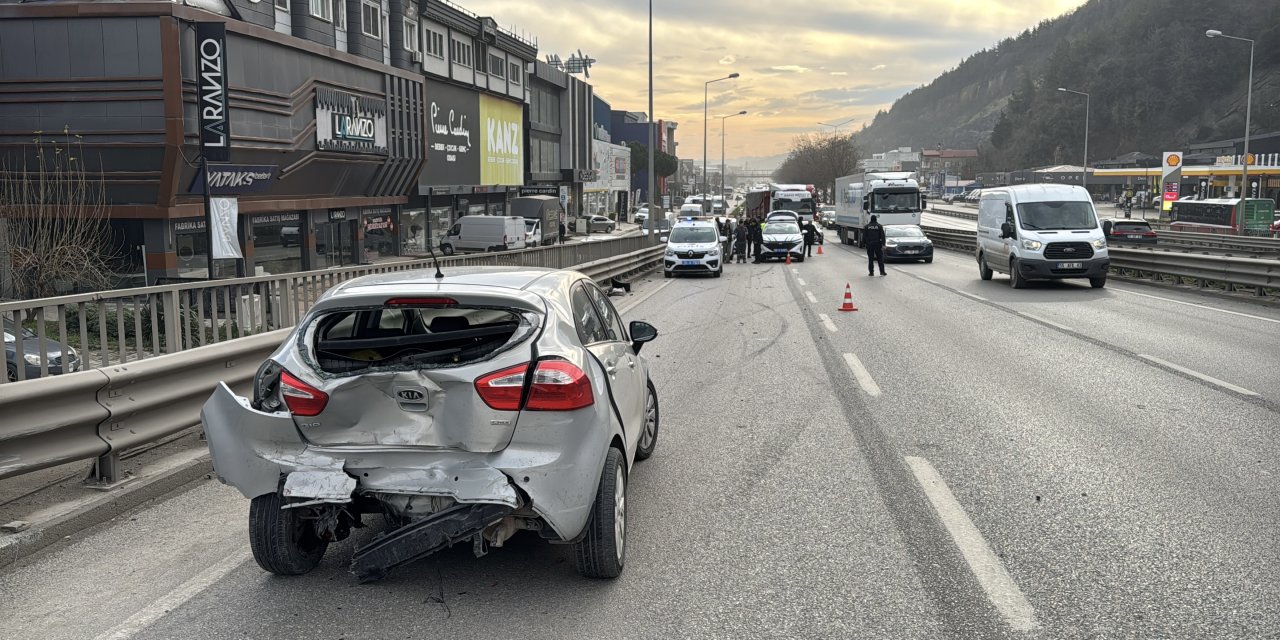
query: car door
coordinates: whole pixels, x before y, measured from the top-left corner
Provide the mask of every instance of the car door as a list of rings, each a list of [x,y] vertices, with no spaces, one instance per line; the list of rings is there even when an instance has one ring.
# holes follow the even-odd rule
[[[584,286],[601,320],[609,346],[609,360],[601,359],[609,376],[613,397],[621,416],[629,451],[633,451],[643,424],[647,389],[644,368],[632,348],[620,315],[605,294],[594,283],[585,282]]]
[[[570,300],[579,339],[600,365],[604,372],[609,389],[604,392],[610,395],[607,399],[623,426],[624,433],[629,442],[633,430],[622,417],[623,413],[615,389],[621,386],[618,382],[620,354],[617,341],[611,339],[608,325],[602,320],[589,291],[595,285],[590,285],[589,281],[583,281],[574,285],[571,291]]]

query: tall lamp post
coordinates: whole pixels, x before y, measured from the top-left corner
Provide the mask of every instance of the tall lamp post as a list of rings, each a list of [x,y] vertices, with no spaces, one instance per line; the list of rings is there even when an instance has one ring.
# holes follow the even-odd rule
[[[844,126],[854,121],[857,117],[853,117],[838,123],[832,124],[820,122],[818,124],[822,126],[831,127],[833,128],[833,133],[838,133],[840,127]]]
[[[737,113],[724,116],[717,116],[721,121],[721,170],[720,193],[721,197],[724,198],[726,165],[725,164],[725,121],[729,118],[746,115],[747,111],[744,110]],[[728,212],[726,205],[726,215]]]
[[[740,73],[734,72],[725,77],[709,80],[704,83],[704,136],[703,145],[704,153],[702,190],[703,210],[704,214],[707,213],[707,208],[710,204],[707,197],[709,188],[709,178],[707,170],[708,162],[707,158],[708,124],[708,114],[709,84],[725,80],[740,78]]]
[[[1090,106],[1090,95],[1087,93],[1059,87],[1058,91],[1084,96],[1086,100],[1084,139],[1084,150],[1082,168],[1082,186],[1087,186],[1087,169],[1088,147],[1089,114]]]
[[[1246,118],[1242,162],[1242,176],[1241,191],[1243,199],[1250,197],[1248,178],[1249,150],[1251,119],[1251,98],[1255,40],[1225,34],[1218,30],[1210,29],[1205,32],[1206,37],[1211,38],[1218,37],[1248,42],[1250,46],[1250,52],[1246,104]]]
[[[653,1],[649,0],[648,7],[648,96],[649,130],[647,156],[648,167],[647,178],[647,193],[649,204],[647,219],[650,242],[656,243],[657,239],[655,231],[655,219],[661,210],[661,200],[656,198],[655,150],[656,140],[656,120],[654,116],[653,54]]]

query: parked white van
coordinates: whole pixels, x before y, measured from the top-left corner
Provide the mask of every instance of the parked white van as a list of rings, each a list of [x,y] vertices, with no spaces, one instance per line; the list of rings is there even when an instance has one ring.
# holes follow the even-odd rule
[[[976,256],[982,280],[990,280],[994,272],[1009,273],[1013,289],[1024,288],[1028,280],[1040,279],[1088,278],[1093,289],[1105,286],[1110,261],[1105,237],[1088,191],[1079,186],[1034,184],[982,189],[979,204]]]
[[[457,252],[485,252],[521,249],[526,248],[526,227],[525,218],[517,216],[498,216],[473,215],[460,218],[450,229],[439,245],[444,255],[452,255]]]

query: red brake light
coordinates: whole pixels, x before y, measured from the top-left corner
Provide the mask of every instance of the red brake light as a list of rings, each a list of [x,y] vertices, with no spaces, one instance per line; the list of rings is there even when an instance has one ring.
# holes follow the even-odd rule
[[[298,416],[308,417],[315,416],[323,411],[329,398],[327,394],[298,379],[285,370],[281,373],[280,384],[280,392],[291,413]]]
[[[456,300],[442,297],[436,298],[427,297],[421,298],[414,298],[406,297],[404,298],[393,298],[389,299],[385,302],[385,306],[454,306],[458,304]]]
[[[1156,232],[1152,231],[1149,231],[1142,234],[1145,237],[1156,237]]]
[[[475,380],[475,387],[480,398],[492,409],[503,411],[519,411],[523,392],[526,373],[529,367],[528,362],[485,375]]]
[[[545,360],[539,362],[534,374],[526,409],[534,411],[569,411],[591,406],[594,402],[594,396],[589,378],[579,367],[567,361],[561,360]]]

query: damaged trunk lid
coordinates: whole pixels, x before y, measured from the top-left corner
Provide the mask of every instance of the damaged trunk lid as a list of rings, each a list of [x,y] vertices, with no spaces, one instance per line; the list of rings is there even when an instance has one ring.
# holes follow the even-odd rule
[[[526,365],[534,359],[534,345],[546,313],[540,297],[510,289],[501,293],[478,291],[401,295],[362,295],[359,300],[335,300],[311,314],[308,326],[297,334],[299,342],[293,352],[301,361],[296,381],[284,378],[280,387],[301,434],[312,444],[329,447],[385,447],[492,452],[502,450],[510,442],[520,411],[491,406],[477,391],[477,380],[489,374]]]

